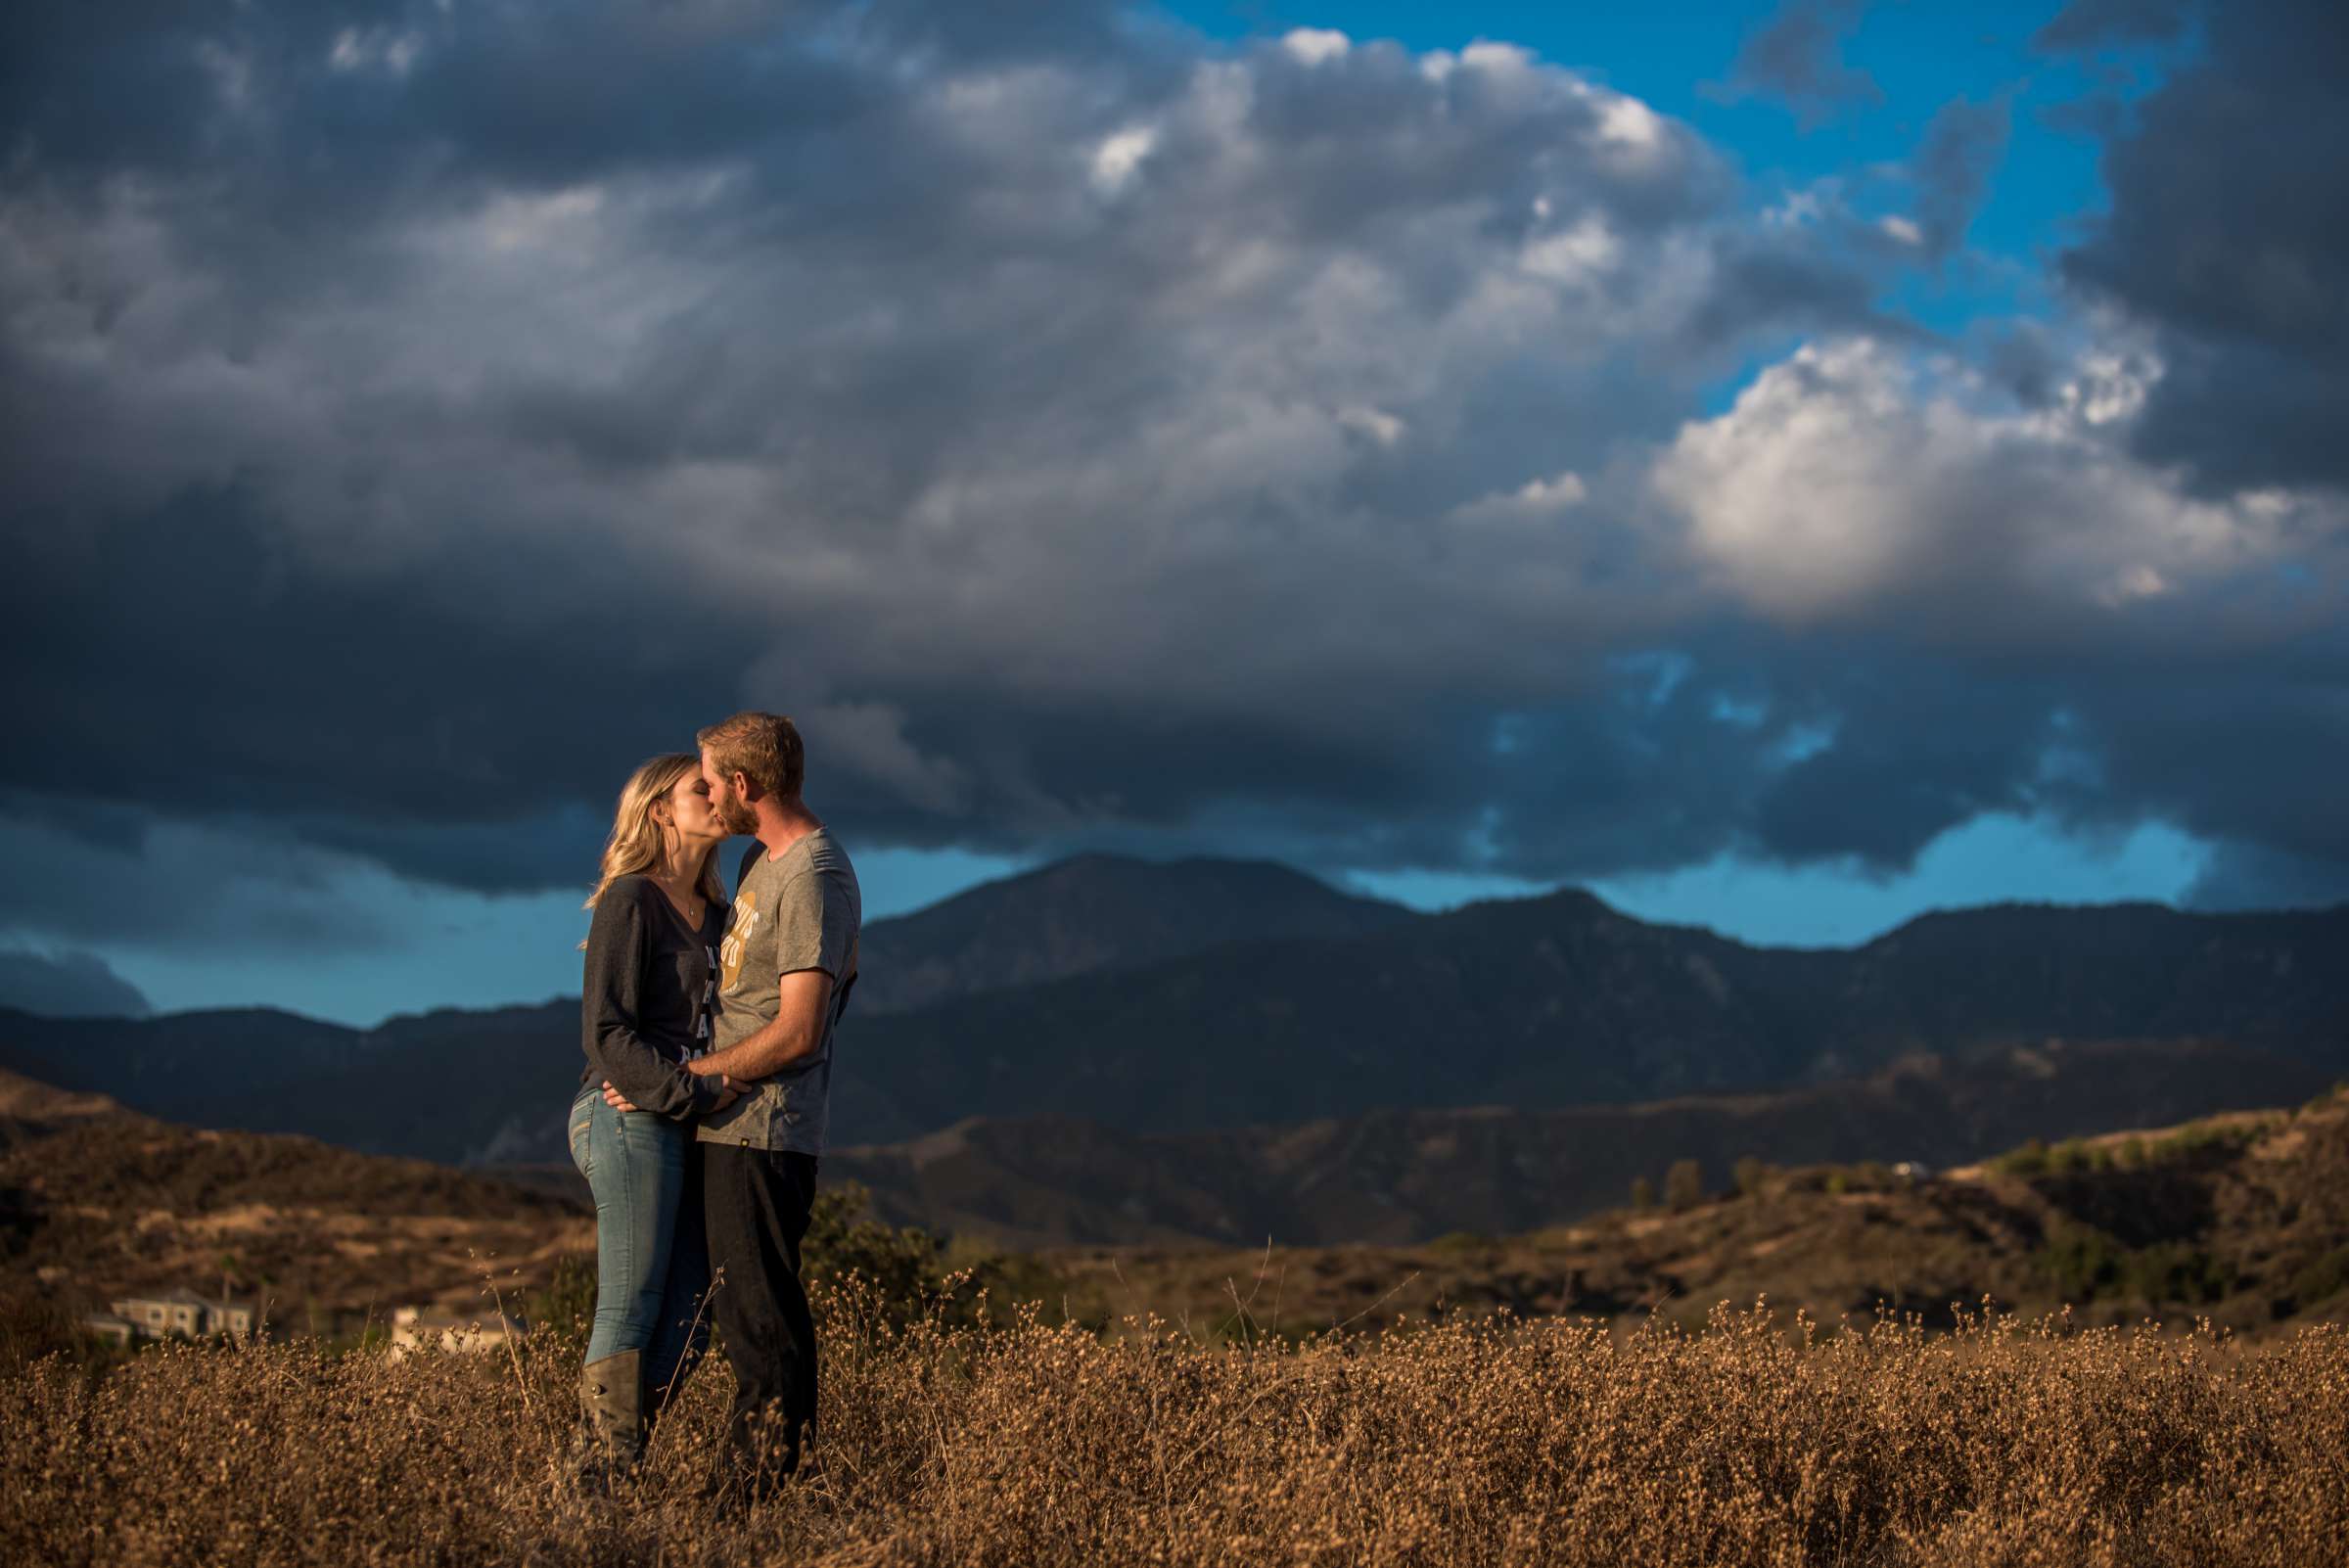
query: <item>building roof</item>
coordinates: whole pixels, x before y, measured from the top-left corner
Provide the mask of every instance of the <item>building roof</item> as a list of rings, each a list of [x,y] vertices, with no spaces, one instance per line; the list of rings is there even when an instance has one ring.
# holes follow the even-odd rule
[[[146,1304],[211,1306],[207,1299],[185,1287],[181,1286],[162,1291],[148,1291],[128,1293],[118,1300]]]
[[[131,1292],[114,1300],[118,1302],[182,1306],[198,1306],[214,1311],[253,1310],[252,1303],[206,1297],[182,1285],[161,1292]]]

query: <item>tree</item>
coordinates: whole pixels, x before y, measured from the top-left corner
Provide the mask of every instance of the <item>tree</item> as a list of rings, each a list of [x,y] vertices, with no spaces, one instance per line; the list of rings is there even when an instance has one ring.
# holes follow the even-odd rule
[[[1674,1163],[1667,1172],[1665,1196],[1668,1207],[1677,1212],[1687,1210],[1702,1202],[1705,1194],[1703,1173],[1698,1161],[1685,1158]]]
[[[1736,1161],[1733,1167],[1733,1183],[1740,1194],[1750,1197],[1758,1194],[1769,1168],[1758,1157],[1746,1156]]]
[[[1653,1208],[1655,1201],[1655,1188],[1648,1177],[1641,1176],[1634,1179],[1631,1188],[1631,1206],[1636,1211],[1644,1211]]]

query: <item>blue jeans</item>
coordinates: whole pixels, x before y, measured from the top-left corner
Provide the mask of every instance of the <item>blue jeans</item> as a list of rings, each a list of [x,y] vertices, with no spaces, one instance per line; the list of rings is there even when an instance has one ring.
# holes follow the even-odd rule
[[[658,1407],[707,1348],[710,1329],[707,1303],[711,1274],[704,1225],[700,1166],[692,1125],[646,1112],[618,1113],[593,1085],[581,1088],[572,1107],[568,1131],[573,1158],[591,1187],[597,1210],[598,1267],[597,1303],[585,1361],[589,1364],[630,1349],[641,1352],[642,1385],[647,1410]]]

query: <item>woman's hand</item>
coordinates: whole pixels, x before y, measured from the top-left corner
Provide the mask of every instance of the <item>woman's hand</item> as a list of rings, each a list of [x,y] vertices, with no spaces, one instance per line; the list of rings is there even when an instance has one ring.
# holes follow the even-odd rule
[[[721,1070],[703,1068],[697,1060],[685,1063],[688,1071],[702,1077],[716,1076],[722,1093],[716,1104],[711,1108],[712,1113],[724,1110],[740,1098],[745,1091],[745,1085],[738,1084]],[[638,1108],[624,1098],[609,1080],[602,1083],[602,1095],[608,1105],[622,1113],[635,1113]]]
[[[691,1058],[684,1064],[688,1072],[700,1077],[715,1077],[719,1082],[722,1096],[709,1114],[727,1109],[746,1092],[746,1085],[731,1079],[730,1075],[711,1064],[710,1057]]]

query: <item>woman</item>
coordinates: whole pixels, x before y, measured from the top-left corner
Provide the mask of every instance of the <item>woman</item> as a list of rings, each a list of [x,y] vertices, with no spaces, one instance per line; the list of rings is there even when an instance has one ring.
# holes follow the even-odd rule
[[[690,1371],[709,1337],[703,1299],[711,1282],[691,1119],[729,1104],[738,1091],[725,1075],[696,1076],[684,1065],[708,1048],[715,991],[716,953],[727,911],[714,853],[727,831],[713,810],[697,756],[658,756],[639,766],[622,789],[596,889],[586,903],[594,912],[586,950],[581,1034],[587,1064],[570,1115],[570,1147],[596,1199],[599,1289],[581,1386],[588,1466],[605,1476],[627,1468],[640,1456],[649,1422]],[[624,1112],[607,1105],[601,1090],[608,1080],[634,1108]]]

